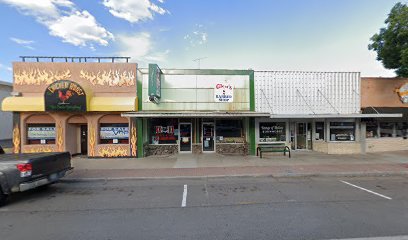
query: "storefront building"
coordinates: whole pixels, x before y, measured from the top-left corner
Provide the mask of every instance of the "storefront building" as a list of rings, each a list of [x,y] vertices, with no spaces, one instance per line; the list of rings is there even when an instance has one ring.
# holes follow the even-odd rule
[[[362,130],[362,124],[367,118],[376,119],[383,117],[398,117],[398,114],[361,113],[360,96],[360,89],[361,83],[360,74],[356,72],[308,72],[276,71],[255,71],[255,104],[257,112],[270,112],[270,117],[257,118],[255,122],[255,136],[257,145],[265,143],[283,142],[293,150],[311,150],[331,154],[352,154],[365,152],[365,130]]]
[[[255,150],[254,121],[256,116],[269,116],[269,113],[255,113],[254,97],[254,72],[250,70],[230,70],[200,69],[196,70],[176,69],[160,69],[156,64],[150,64],[148,69],[138,69],[138,87],[143,90],[138,92],[139,102],[139,112],[124,113],[121,115],[137,121],[139,157],[155,155],[182,153],[223,153],[244,155],[249,154],[254,154]]]
[[[402,116],[397,118],[390,118],[386,117],[380,118],[371,118],[367,119],[363,122],[365,131],[365,152],[372,152],[393,151],[408,150],[408,79],[404,78],[362,78],[361,106],[364,113],[395,114],[402,114]]]
[[[136,156],[137,148],[137,143],[135,123],[120,115],[122,112],[137,111],[137,93],[136,74],[137,64],[131,63],[115,63],[112,57],[112,63],[102,62],[13,62],[13,74],[14,80],[12,96],[5,98],[2,103],[2,110],[14,112],[13,135],[14,153],[47,152],[69,151],[73,154],[81,154],[91,157],[129,157]]]

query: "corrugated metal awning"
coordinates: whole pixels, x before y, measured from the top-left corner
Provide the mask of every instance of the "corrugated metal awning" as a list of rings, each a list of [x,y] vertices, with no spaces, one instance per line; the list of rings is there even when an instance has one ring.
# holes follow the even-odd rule
[[[34,111],[45,111],[44,97],[5,97],[2,102],[2,106],[1,110],[4,111],[27,112]]]
[[[211,118],[217,117],[222,118],[247,117],[270,117],[270,113],[247,112],[217,112],[219,111],[211,112],[202,112],[198,111],[188,112],[156,112],[152,111],[146,112],[141,111],[139,112],[135,112],[121,113],[122,117],[126,117],[147,118],[178,118],[176,117],[186,118],[190,117]]]

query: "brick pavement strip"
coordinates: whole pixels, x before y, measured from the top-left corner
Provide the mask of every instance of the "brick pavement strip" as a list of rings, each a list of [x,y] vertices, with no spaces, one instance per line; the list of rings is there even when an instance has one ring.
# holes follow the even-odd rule
[[[65,178],[65,180],[81,180],[104,179],[149,178],[205,177],[234,176],[271,176],[278,177],[311,176],[363,176],[386,175],[408,175],[408,164],[385,163],[383,164],[348,164],[342,165],[334,164],[298,165],[270,166],[266,167],[251,166],[247,167],[213,167],[191,168],[167,168],[145,169],[77,169],[70,175]]]

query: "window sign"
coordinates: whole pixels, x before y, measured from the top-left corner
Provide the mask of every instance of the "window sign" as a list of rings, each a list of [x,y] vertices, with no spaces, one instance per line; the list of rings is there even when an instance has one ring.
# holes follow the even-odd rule
[[[219,102],[226,103],[233,102],[234,89],[232,85],[225,83],[218,83],[215,85],[214,92],[214,98],[215,102]]]
[[[28,130],[27,137],[29,140],[40,140],[51,139],[55,139],[55,135],[56,135],[55,131],[55,127],[48,126],[50,127],[44,126],[28,126]]]
[[[355,141],[355,122],[330,122],[330,140],[333,141]]]
[[[101,127],[100,130],[100,138],[103,139],[113,139],[113,143],[118,142],[118,139],[128,139],[129,135],[129,128],[127,127]]]
[[[286,141],[286,139],[285,122],[263,122],[259,123],[259,142],[264,142]]]

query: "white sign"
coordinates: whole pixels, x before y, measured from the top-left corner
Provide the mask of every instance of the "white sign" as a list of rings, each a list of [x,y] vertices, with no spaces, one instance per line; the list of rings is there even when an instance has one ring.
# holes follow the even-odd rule
[[[27,138],[31,140],[36,139],[55,139],[55,127],[28,127],[28,131]]]
[[[129,136],[129,132],[128,127],[101,127],[100,130],[100,138],[103,139],[127,139]]]
[[[214,92],[214,98],[215,102],[228,103],[233,102],[233,95],[234,89],[232,85],[228,84],[225,84],[219,83],[215,85]]]

